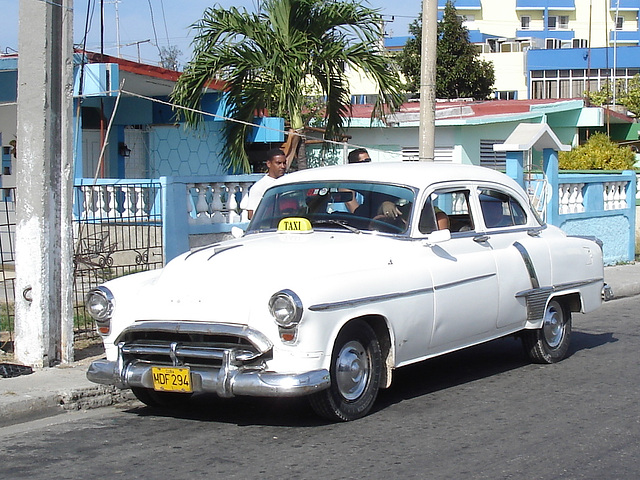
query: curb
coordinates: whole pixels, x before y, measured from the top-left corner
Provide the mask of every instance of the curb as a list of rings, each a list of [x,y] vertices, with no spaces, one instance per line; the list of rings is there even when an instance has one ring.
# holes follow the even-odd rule
[[[121,390],[114,386],[102,385],[72,390],[68,392],[62,392],[58,395],[59,405],[64,411],[71,411],[86,410],[109,406],[121,403],[125,403],[137,399],[130,390]]]
[[[3,402],[0,418],[0,427],[5,427],[61,414],[70,411],[88,410],[126,403],[136,399],[131,390],[121,390],[113,386],[102,385],[88,386],[29,398],[16,394],[15,401]]]
[[[30,399],[20,399],[15,402],[4,405],[0,417],[0,427],[4,427],[52,416],[56,415],[63,412],[55,396],[47,396]]]

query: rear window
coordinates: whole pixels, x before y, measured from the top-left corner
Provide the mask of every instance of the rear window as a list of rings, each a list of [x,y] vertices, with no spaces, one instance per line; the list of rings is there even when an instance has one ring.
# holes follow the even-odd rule
[[[495,228],[512,226],[517,225],[524,225],[528,222],[525,211],[519,203],[511,196],[502,192],[488,189],[484,189],[479,192],[479,198],[486,228]]]

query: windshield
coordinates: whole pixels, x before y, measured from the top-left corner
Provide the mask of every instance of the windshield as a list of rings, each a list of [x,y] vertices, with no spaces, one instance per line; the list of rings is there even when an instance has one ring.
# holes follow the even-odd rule
[[[247,233],[276,229],[281,219],[288,217],[300,217],[308,219],[314,229],[339,229],[347,231],[374,231],[397,234],[405,233],[408,229],[412,207],[414,202],[415,192],[407,187],[383,184],[359,182],[312,182],[277,186],[268,190],[259,205],[248,228]]]

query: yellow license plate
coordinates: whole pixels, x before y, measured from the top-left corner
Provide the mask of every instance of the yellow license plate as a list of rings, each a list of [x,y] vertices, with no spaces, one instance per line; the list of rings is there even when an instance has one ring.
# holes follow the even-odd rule
[[[157,391],[165,391],[189,393],[193,391],[192,388],[190,373],[190,369],[186,367],[152,367],[152,373],[154,389]]]

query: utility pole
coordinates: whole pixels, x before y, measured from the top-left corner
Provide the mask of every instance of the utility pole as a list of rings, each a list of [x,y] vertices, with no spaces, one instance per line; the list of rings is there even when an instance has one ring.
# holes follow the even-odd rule
[[[21,1],[19,15],[18,104],[17,135],[18,140],[16,212],[16,300],[15,356],[18,361],[36,367],[49,367],[61,362],[66,363],[73,360],[72,255],[72,225],[71,221],[73,177],[72,146],[72,97],[73,87],[72,42],[73,0],[58,0],[54,2],[34,1]]]
[[[419,133],[420,137],[419,152],[419,161],[434,161],[435,139],[435,97],[437,45],[437,0],[423,0],[422,21],[421,70],[420,95],[420,122]]]

